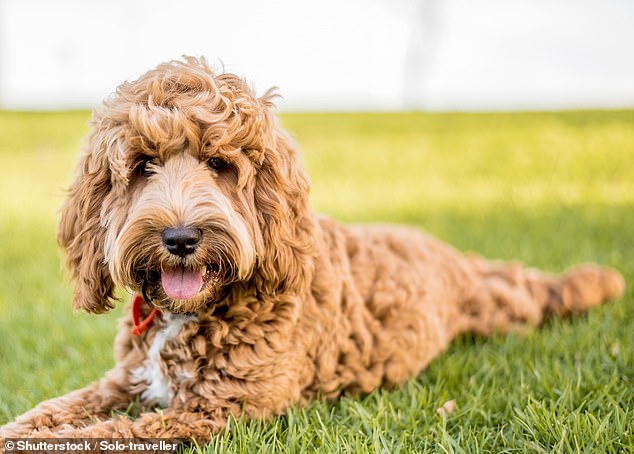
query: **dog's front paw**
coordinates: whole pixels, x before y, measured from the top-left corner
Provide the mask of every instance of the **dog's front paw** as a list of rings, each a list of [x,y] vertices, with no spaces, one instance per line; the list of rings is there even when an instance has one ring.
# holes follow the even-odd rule
[[[32,426],[16,422],[12,422],[0,427],[0,441],[4,441],[8,439],[17,438],[24,438],[28,437],[30,433],[34,430]]]

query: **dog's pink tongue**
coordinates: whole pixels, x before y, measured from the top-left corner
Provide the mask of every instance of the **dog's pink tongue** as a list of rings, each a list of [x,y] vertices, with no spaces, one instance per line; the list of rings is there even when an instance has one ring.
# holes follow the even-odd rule
[[[165,292],[170,298],[183,300],[195,297],[199,292],[202,286],[203,281],[201,271],[196,271],[186,270],[182,268],[176,268],[178,269],[163,270],[161,276],[162,285]]]

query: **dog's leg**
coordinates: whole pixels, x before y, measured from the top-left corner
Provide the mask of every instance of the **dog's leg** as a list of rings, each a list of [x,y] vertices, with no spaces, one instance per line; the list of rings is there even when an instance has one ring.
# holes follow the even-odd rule
[[[470,331],[485,335],[519,329],[524,325],[538,325],[546,317],[553,315],[560,317],[585,311],[591,307],[621,296],[624,290],[624,281],[620,274],[613,270],[595,265],[586,265],[573,268],[564,274],[559,276],[549,275],[533,269],[527,269],[518,264],[509,264],[490,262],[477,258],[470,258],[475,269],[474,292],[469,292],[459,305],[461,325],[458,331]]]
[[[227,408],[219,407],[211,411],[206,409],[194,411],[180,408],[171,408],[143,413],[134,419],[123,416],[119,416],[84,427],[75,429],[71,428],[54,433],[43,432],[37,436],[63,438],[137,438],[141,439],[154,438],[160,438],[176,440],[195,440],[202,443],[208,442],[211,436],[220,432],[226,426],[230,413],[237,414],[240,410],[231,410]]]
[[[20,416],[13,422],[0,427],[0,439],[26,437],[36,432],[51,433],[71,427],[82,427],[104,418],[110,418],[112,410],[125,410],[133,399],[118,378],[125,375],[116,369],[109,372],[105,378],[86,387],[63,396],[44,401],[31,410]]]

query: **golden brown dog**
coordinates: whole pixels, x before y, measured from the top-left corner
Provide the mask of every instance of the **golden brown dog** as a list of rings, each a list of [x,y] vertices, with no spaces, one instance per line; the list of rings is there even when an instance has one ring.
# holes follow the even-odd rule
[[[309,182],[299,166],[295,145],[276,122],[269,93],[258,99],[241,79],[231,74],[214,74],[203,60],[190,58],[158,66],[134,82],[122,84],[92,120],[93,128],[63,211],[58,235],[75,284],[73,307],[97,313],[111,309],[116,285],[138,295],[134,307],[142,327],[133,327],[129,316],[122,320],[116,343],[116,366],[102,380],[78,391],[45,402],[0,429],[0,437],[37,436],[92,437],[170,437],[206,439],[223,428],[230,414],[265,417],[283,412],[292,405],[306,403],[319,394],[333,398],[345,392],[368,392],[383,384],[397,384],[416,374],[457,335],[468,331],[487,334],[540,323],[545,316],[576,313],[620,295],[625,287],[619,273],[593,265],[575,268],[561,276],[550,276],[517,264],[502,264],[464,255],[417,230],[401,227],[348,227],[312,213],[308,200]],[[138,399],[146,410],[135,419],[112,415]]]

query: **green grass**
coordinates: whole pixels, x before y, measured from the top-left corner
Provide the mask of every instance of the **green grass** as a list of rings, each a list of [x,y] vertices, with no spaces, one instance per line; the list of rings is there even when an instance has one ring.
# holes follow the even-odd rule
[[[315,209],[346,222],[397,222],[420,226],[462,250],[478,252],[494,258],[515,259],[556,272],[576,262],[596,261],[619,268],[630,283],[634,276],[634,111],[490,114],[324,114],[284,115],[282,120],[301,145],[313,185],[311,196]],[[634,293],[630,288],[624,299],[574,319],[552,321],[522,337],[460,338],[422,373],[400,388],[332,402],[320,401],[270,421],[231,421],[229,433],[195,452],[512,452],[634,452]],[[111,346],[121,308],[101,317],[71,312],[70,288],[64,278],[55,242],[55,224],[89,114],[85,112],[39,114],[0,112],[0,425],[43,400],[69,391],[96,379],[113,364]],[[456,400],[456,411],[444,419],[435,410],[450,398]]]

